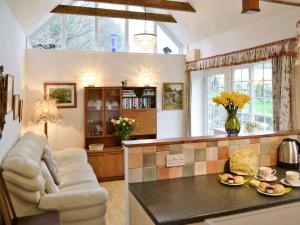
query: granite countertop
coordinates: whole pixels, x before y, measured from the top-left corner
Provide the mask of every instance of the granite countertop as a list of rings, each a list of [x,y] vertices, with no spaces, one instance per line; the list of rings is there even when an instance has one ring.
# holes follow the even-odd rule
[[[156,225],[180,225],[199,222],[211,218],[239,213],[296,202],[300,202],[300,188],[295,188],[289,193],[280,197],[270,197],[259,194],[255,189],[248,184],[240,187],[229,187],[222,184],[217,180],[217,174],[207,175],[152,182],[130,184],[129,189]],[[274,183],[279,183],[280,179],[285,177],[285,170],[275,167],[279,179]]]

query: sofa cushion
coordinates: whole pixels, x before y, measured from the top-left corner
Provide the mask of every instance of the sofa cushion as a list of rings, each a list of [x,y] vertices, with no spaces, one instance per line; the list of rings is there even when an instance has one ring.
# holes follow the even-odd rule
[[[100,187],[100,186],[96,180],[95,181],[91,181],[83,183],[71,185],[65,187],[60,189],[59,191],[62,192],[72,192],[76,191],[92,189],[96,189]]]
[[[58,169],[57,164],[52,153],[52,152],[51,148],[47,145],[46,145],[43,151],[42,158],[42,159],[45,163],[47,166],[49,171],[53,178],[54,181],[58,186],[60,182],[58,174]]]
[[[41,193],[39,191],[31,192],[24,190],[24,189],[17,186],[7,181],[5,181],[7,188],[9,191],[9,193],[11,193],[20,198],[24,201],[28,202],[29,203],[38,203],[41,197]]]
[[[45,185],[46,193],[58,193],[59,191],[59,190],[53,179],[53,178],[49,170],[48,169],[48,168],[44,161],[42,161],[41,166],[42,173],[44,177],[45,181]]]
[[[47,143],[47,139],[43,136],[38,135],[31,132],[26,133],[7,155],[2,165],[3,170],[9,170],[24,176],[28,178],[36,178],[40,173],[40,169],[41,157],[43,153],[44,148]]]
[[[85,150],[80,148],[68,148],[63,150],[53,151],[53,153],[54,157],[59,167],[62,166],[79,162],[87,163],[87,154]]]
[[[13,172],[11,171],[3,171],[2,174],[4,179],[9,182],[13,184],[30,192],[39,191],[42,193],[44,193],[45,187],[45,181],[43,175],[40,173],[38,177],[34,178],[28,178],[21,175]]]

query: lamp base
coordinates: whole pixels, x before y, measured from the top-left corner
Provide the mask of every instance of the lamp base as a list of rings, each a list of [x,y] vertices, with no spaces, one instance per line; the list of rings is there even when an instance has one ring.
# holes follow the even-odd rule
[[[44,133],[48,139],[48,124],[46,121],[44,124]]]

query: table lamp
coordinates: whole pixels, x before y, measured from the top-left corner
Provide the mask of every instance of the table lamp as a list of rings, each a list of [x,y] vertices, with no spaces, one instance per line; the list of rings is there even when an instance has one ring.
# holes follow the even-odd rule
[[[58,111],[56,103],[56,100],[51,99],[48,99],[44,100],[40,100],[36,102],[35,106],[35,110],[32,120],[34,123],[38,123],[42,121],[44,122],[44,132],[47,137],[48,137],[47,124],[48,120],[50,122],[57,122],[61,117]]]

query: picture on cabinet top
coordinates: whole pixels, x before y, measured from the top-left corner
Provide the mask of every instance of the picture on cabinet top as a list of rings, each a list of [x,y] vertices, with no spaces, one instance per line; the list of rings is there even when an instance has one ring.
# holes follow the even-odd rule
[[[77,104],[76,83],[48,83],[48,82],[44,84],[44,93],[46,98],[49,99],[55,99],[57,104],[57,108],[77,108]]]
[[[9,113],[13,111],[13,100],[14,84],[14,77],[11,75],[6,75],[5,80],[5,84],[6,100],[6,113]]]
[[[164,83],[163,86],[163,110],[182,110],[183,108],[183,83]]]

